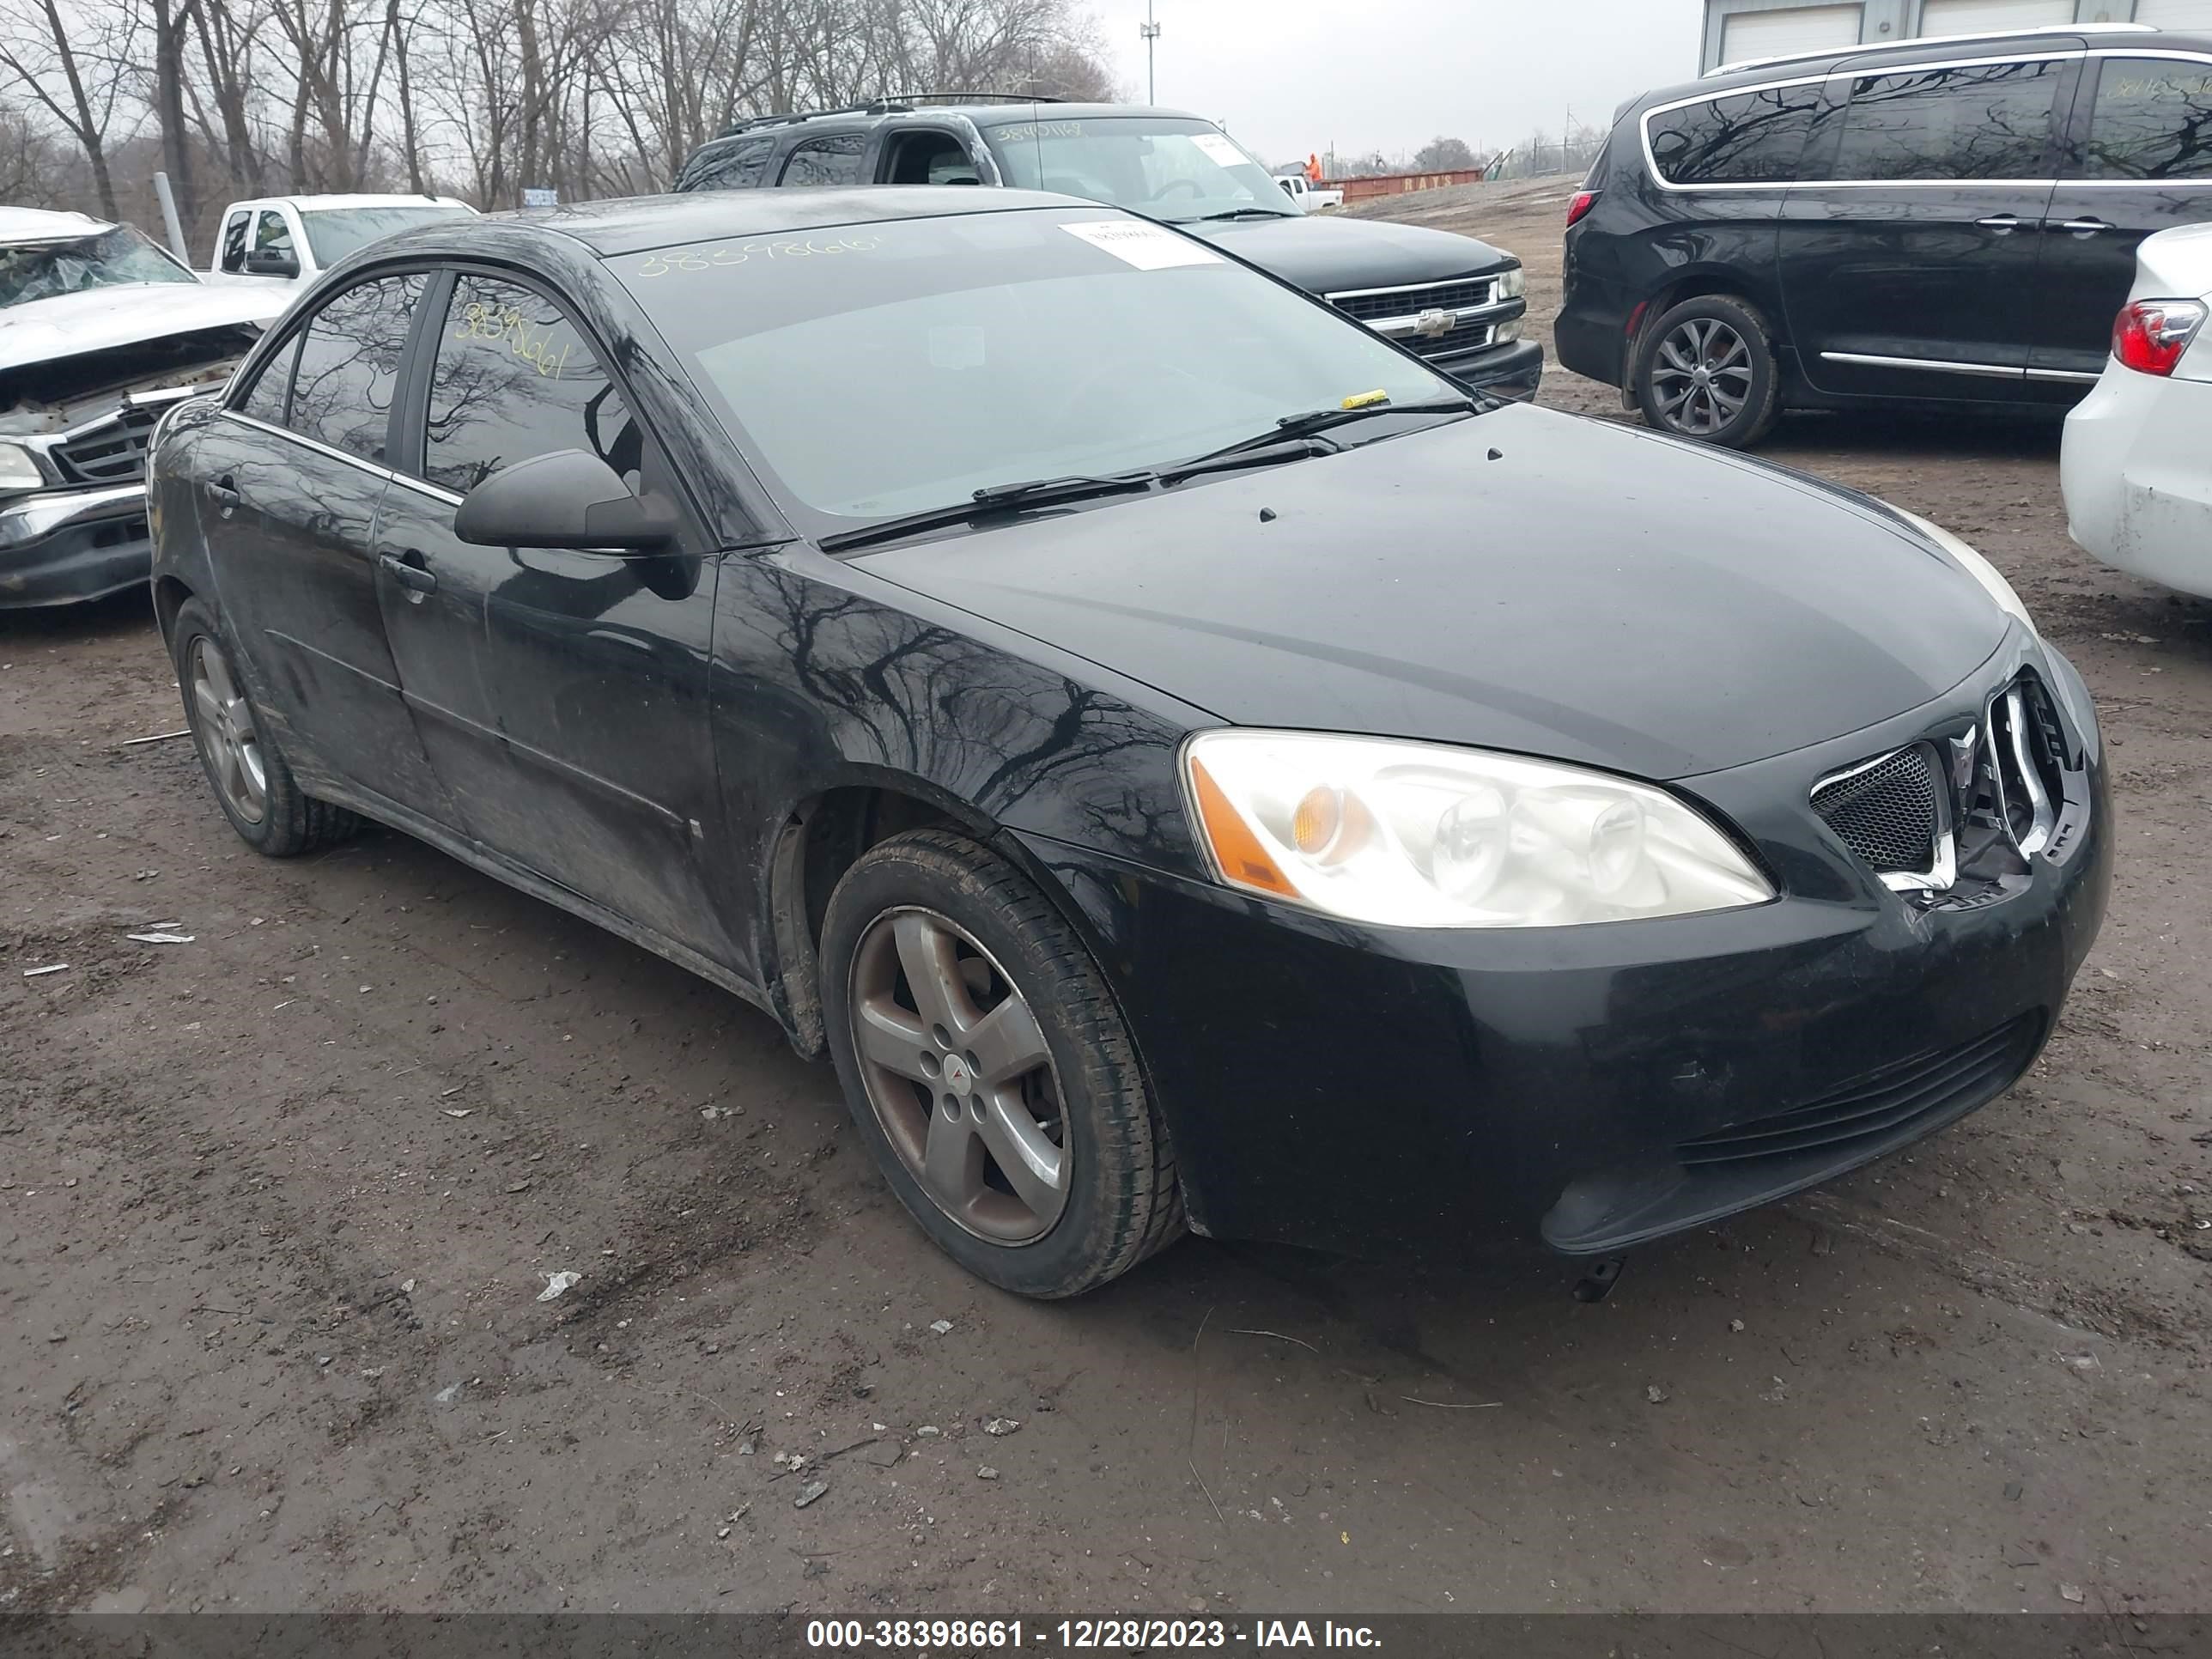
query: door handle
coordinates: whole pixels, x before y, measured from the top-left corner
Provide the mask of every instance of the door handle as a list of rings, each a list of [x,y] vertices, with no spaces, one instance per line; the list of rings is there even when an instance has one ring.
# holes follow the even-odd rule
[[[411,549],[397,556],[388,553],[380,556],[380,564],[408,594],[410,603],[420,603],[422,597],[435,592],[438,579],[425,566],[420,550]]]
[[[2091,235],[2116,228],[2113,225],[2098,219],[2086,218],[2058,222],[2049,220],[2043,221],[2045,229],[2085,236]]]
[[[234,475],[226,474],[209,484],[209,494],[221,505],[222,515],[227,519],[232,515],[240,501],[240,496],[235,487]]]
[[[2004,215],[1981,219],[1976,222],[1978,227],[1991,229],[2001,234],[2008,234],[2021,228],[2024,222],[2016,216]]]

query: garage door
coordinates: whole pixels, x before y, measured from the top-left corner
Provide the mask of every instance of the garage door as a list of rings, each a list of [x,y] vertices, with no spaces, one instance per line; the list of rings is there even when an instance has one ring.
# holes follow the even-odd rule
[[[2164,28],[2200,30],[2212,30],[2212,0],[2137,0],[2135,21]]]
[[[1920,32],[1924,36],[1999,32],[2016,28],[2070,25],[2075,21],[2075,0],[1924,0]]]
[[[1723,64],[1849,47],[1859,44],[1863,13],[1863,3],[1814,5],[1730,15],[1724,19],[1721,58]]]

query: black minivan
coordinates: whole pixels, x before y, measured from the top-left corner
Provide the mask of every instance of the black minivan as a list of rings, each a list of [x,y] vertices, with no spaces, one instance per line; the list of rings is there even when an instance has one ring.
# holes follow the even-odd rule
[[[2149,233],[2212,217],[2212,36],[2109,25],[1984,37],[1960,37],[1764,62],[1644,95],[1624,108],[1607,147],[1570,209],[1556,355],[1567,369],[1622,388],[1626,403],[1662,431],[1739,447],[1757,441],[1784,407],[1844,408],[1875,402],[2066,407],[2100,377],[2114,317],[2130,289],[2136,246]]]

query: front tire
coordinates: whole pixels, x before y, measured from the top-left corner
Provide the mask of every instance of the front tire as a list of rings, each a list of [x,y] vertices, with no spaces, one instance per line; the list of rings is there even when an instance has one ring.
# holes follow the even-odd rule
[[[939,1248],[982,1279],[1018,1294],[1048,1299],[1077,1295],[1105,1284],[1181,1236],[1186,1229],[1173,1156],[1113,991],[1072,928],[1030,881],[994,851],[951,831],[925,829],[878,844],[854,863],[831,895],[823,929],[821,986],[830,1048],[854,1118],[896,1196]]]
[[[356,831],[361,822],[352,812],[306,795],[254,708],[235,668],[234,654],[210,609],[196,598],[186,601],[177,613],[172,639],[173,654],[189,726],[217,803],[238,835],[258,851],[270,857],[293,857],[342,841]]]
[[[1698,295],[1672,307],[1649,327],[1638,355],[1632,387],[1645,422],[1663,433],[1734,448],[1747,448],[1765,437],[1780,413],[1780,376],[1772,329],[1759,309],[1735,295]]]

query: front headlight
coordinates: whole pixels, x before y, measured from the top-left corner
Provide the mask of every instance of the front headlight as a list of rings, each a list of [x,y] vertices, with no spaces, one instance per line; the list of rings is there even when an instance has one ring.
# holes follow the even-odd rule
[[[1498,279],[1494,292],[1494,300],[1500,301],[1525,297],[1526,290],[1526,269],[1516,265],[1501,274]]]
[[[1194,736],[1184,750],[1185,775],[1200,838],[1225,884],[1351,921],[1409,927],[1524,927],[1677,915],[1756,904],[1775,897],[1774,889],[1720,830],[1674,796],[1650,786],[1570,765],[1423,742],[1225,728]]]
[[[1923,532],[1951,555],[1984,589],[2002,610],[2019,621],[2033,635],[2040,635],[2031,614],[2005,577],[1970,544],[1933,522],[1890,503],[1884,503]]]
[[[0,441],[0,495],[13,495],[30,492],[46,487],[47,481],[34,456],[21,445]]]

